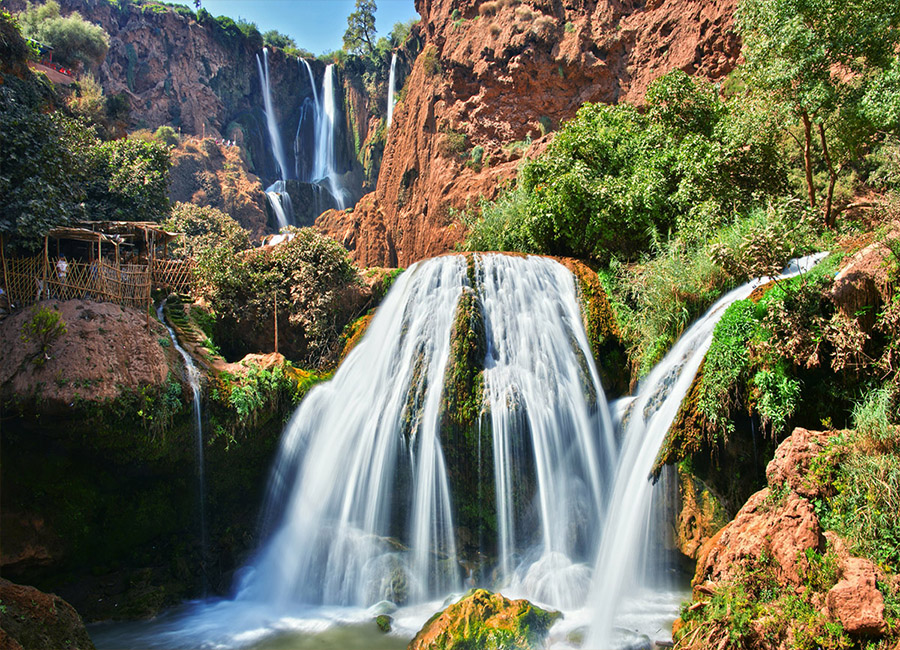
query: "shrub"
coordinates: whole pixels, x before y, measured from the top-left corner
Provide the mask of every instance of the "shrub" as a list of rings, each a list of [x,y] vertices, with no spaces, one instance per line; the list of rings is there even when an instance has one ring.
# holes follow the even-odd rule
[[[431,45],[422,53],[423,69],[427,76],[434,76],[439,75],[442,71],[437,48],[438,47]]]
[[[153,137],[159,142],[168,147],[173,147],[178,145],[179,141],[178,133],[170,126],[166,125],[162,125],[154,132]]]
[[[74,12],[65,17],[61,16],[59,4],[54,0],[48,0],[46,4],[35,6],[29,3],[26,11],[19,15],[23,35],[53,47],[55,60],[68,67],[77,68],[82,65],[86,68],[93,68],[99,66],[105,58],[109,47],[109,36],[102,28],[83,19],[78,12]]]
[[[67,327],[58,310],[39,305],[31,309],[31,318],[23,325],[20,337],[23,342],[37,342],[38,349],[31,360],[37,365],[42,365],[45,361],[50,359],[49,352],[54,342],[67,332]]]
[[[443,136],[439,141],[438,145],[438,149],[441,154],[446,157],[458,156],[464,153],[467,147],[467,138],[466,134],[446,127],[442,132]]]
[[[228,215],[213,207],[178,202],[174,207],[170,218],[162,224],[167,230],[183,233],[183,237],[176,240],[169,248],[170,253],[174,258],[202,257],[214,249],[223,249],[232,255],[250,248],[249,233]]]
[[[297,45],[294,39],[275,30],[269,30],[262,34],[263,43],[268,46],[275,47],[285,50],[297,50]]]
[[[277,301],[280,337],[279,351],[307,366],[317,366],[332,360],[344,324],[353,318],[362,307],[358,276],[344,248],[334,241],[308,228],[303,229],[289,228],[292,239],[271,249],[257,249],[237,256],[226,246],[215,247],[199,257],[198,268],[203,294],[216,314],[216,341],[227,355],[239,357],[249,352],[273,349],[273,302]]]

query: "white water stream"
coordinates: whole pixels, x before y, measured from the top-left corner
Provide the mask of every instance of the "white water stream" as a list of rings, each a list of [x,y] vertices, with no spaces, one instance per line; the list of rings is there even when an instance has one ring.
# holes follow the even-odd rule
[[[472,281],[463,256],[448,256],[414,264],[396,281],[365,334],[331,381],[312,390],[287,425],[265,502],[269,532],[256,557],[241,573],[233,599],[191,605],[148,632],[131,632],[146,647],[230,647],[255,645],[283,633],[317,637],[324,630],[368,624],[376,613],[391,612],[395,621],[393,637],[408,640],[427,618],[469,585],[460,568],[454,528],[455,507],[461,497],[450,493],[447,464],[441,447],[440,409],[457,301]],[[637,395],[617,403],[616,415],[625,428],[617,438],[585,335],[573,276],[553,259],[477,254],[474,266],[474,289],[482,303],[487,339],[482,426],[491,426],[497,529],[497,566],[483,586],[565,611],[567,618],[550,633],[553,647],[572,647],[565,633],[586,626],[585,648],[619,648],[648,634],[653,640],[665,640],[683,593],[665,581],[666,564],[651,557],[661,550],[653,503],[665,505],[663,480],[655,488],[648,477],[658,451],[711,341],[713,328],[729,304],[748,296],[760,281],[747,284],[722,298],[682,336],[667,356],[641,384]],[[122,634],[98,639],[99,647],[125,643]],[[807,258],[784,273],[788,277],[818,260]]]
[[[392,55],[388,84],[387,113],[387,120],[386,127],[389,131],[392,121],[394,106],[395,89],[396,81],[395,75],[397,58],[396,51]]]
[[[167,300],[163,300],[157,308],[157,316],[167,329],[171,341],[184,362],[185,374],[192,391],[198,492],[199,508],[199,519],[201,543],[201,556],[205,564],[208,553],[208,536],[206,524],[205,484],[204,453],[203,448],[204,442],[202,424],[202,411],[200,387],[200,374],[192,358],[179,343],[174,331],[166,320],[164,311]],[[204,566],[203,577],[203,591],[206,592],[206,575]]]

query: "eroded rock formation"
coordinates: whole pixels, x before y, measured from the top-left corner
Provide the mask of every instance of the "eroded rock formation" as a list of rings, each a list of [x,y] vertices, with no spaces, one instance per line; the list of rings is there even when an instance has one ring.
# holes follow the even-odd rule
[[[739,53],[739,41],[731,29],[735,0],[722,2],[661,0],[623,3],[531,0],[416,0],[426,40],[408,79],[405,99],[396,106],[375,196],[361,202],[352,212],[330,214],[317,225],[346,245],[361,265],[407,265],[416,260],[447,251],[465,235],[456,213],[481,197],[492,198],[508,179],[512,178],[523,155],[533,155],[540,147],[540,137],[573,116],[583,102],[639,101],[651,80],[676,68],[717,80],[732,70]]]

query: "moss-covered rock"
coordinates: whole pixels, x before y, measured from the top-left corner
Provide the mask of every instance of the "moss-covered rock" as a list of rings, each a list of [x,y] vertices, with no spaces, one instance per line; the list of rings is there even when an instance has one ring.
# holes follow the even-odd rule
[[[482,416],[484,400],[483,373],[487,344],[483,309],[480,298],[473,288],[465,287],[460,297],[451,332],[449,361],[445,373],[441,415],[441,442],[447,464],[451,493],[456,495],[456,520],[460,545],[464,554],[477,551],[482,540],[495,538],[496,520],[493,474],[492,440],[488,420]]]
[[[500,595],[481,589],[475,589],[466,594],[461,600],[432,617],[418,633],[409,645],[407,650],[465,650],[476,648],[483,650],[525,650],[541,646],[551,626],[562,617],[562,613],[540,609],[525,600],[511,601]]]
[[[616,317],[606,293],[597,276],[597,272],[582,261],[569,258],[563,258],[559,260],[575,275],[579,294],[581,300],[584,323],[602,385],[608,396],[619,396],[628,393],[631,381],[630,370],[626,349],[622,341],[621,334]]]

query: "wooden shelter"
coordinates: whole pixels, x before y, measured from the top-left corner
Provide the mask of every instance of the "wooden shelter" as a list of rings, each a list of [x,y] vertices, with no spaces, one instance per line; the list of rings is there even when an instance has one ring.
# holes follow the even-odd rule
[[[2,258],[4,286],[11,308],[21,308],[42,300],[53,298],[61,300],[78,299],[112,302],[125,306],[149,310],[152,302],[151,291],[155,287],[189,293],[193,284],[193,262],[189,260],[168,260],[168,245],[179,233],[168,232],[153,222],[84,222],[52,229],[45,238],[42,254],[31,258]]]

